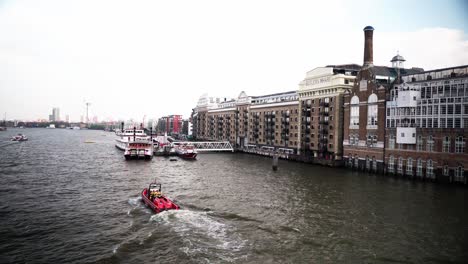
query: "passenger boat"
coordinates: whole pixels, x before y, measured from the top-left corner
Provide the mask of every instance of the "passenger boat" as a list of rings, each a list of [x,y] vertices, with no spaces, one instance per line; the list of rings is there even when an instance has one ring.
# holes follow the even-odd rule
[[[116,143],[115,145],[118,149],[123,150],[125,150],[130,142],[138,140],[148,140],[149,138],[144,131],[145,130],[139,129],[126,129],[122,131],[115,134],[119,137],[116,139]]]
[[[148,159],[146,160],[152,159],[153,155],[153,144],[150,140],[144,139],[136,139],[136,140],[129,142],[126,148],[125,149],[124,155],[127,160],[132,159]]]
[[[26,141],[29,139],[23,134],[19,133],[19,134],[11,138],[13,139],[10,140],[15,141]]]
[[[153,182],[154,183],[150,183],[149,187],[144,189],[141,194],[142,196],[142,201],[156,213],[159,213],[166,210],[176,210],[180,208],[180,207],[168,198],[162,194],[161,188],[161,184],[160,184]]]
[[[197,152],[193,145],[189,144],[185,145],[179,145],[176,149],[177,155],[182,158],[187,159],[196,159],[197,153]]]

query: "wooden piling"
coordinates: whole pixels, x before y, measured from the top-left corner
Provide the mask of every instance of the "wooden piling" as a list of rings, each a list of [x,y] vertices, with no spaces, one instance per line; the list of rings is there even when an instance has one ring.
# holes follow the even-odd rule
[[[271,156],[273,157],[272,166],[273,171],[277,171],[278,167],[278,161],[279,155],[276,153],[275,153]]]

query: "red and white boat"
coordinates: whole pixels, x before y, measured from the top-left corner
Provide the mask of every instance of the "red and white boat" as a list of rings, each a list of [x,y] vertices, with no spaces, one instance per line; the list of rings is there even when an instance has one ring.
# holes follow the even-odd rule
[[[147,160],[152,159],[153,155],[153,144],[150,140],[142,139],[136,139],[136,140],[129,142],[128,143],[127,147],[125,148],[124,155],[126,159],[126,160],[135,159],[145,159]]]
[[[149,187],[144,189],[141,194],[142,196],[142,201],[156,213],[159,213],[166,210],[176,210],[180,209],[180,207],[168,198],[162,194],[161,188],[161,184],[155,183],[150,183]]]
[[[187,159],[196,159],[197,155],[197,152],[193,145],[192,145],[186,144],[188,145],[181,145],[177,146],[176,151],[177,155],[182,158]]]

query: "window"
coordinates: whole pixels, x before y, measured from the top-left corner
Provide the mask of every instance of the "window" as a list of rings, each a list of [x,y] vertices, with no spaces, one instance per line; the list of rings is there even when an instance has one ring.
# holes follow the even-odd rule
[[[458,166],[455,170],[455,181],[463,181],[464,175],[464,167],[462,166]]]
[[[389,173],[394,173],[394,157],[392,156],[389,157],[389,162],[388,169]]]
[[[406,172],[407,175],[412,176],[413,174],[413,160],[410,156],[407,161]]]
[[[459,136],[456,138],[455,145],[455,153],[464,153],[465,145],[464,138],[463,136]]]
[[[376,94],[371,94],[368,99],[368,114],[367,125],[372,126],[377,126],[378,107],[377,102],[377,98]]]
[[[390,135],[389,138],[389,149],[394,149],[395,147],[395,137],[394,135]]]
[[[443,144],[442,149],[443,152],[448,152],[446,153],[450,152],[450,141],[451,141],[450,137],[446,136],[445,136],[443,140]]]
[[[433,151],[434,143],[433,137],[430,134],[427,140],[427,147],[426,151],[431,152]]]
[[[448,165],[444,165],[443,170],[443,175],[445,176],[449,176],[449,170]]]
[[[359,99],[357,96],[353,96],[351,100],[350,119],[350,127],[358,127],[359,125]]]
[[[422,151],[423,149],[423,140],[421,135],[419,135],[417,139],[417,151]]]
[[[419,158],[417,161],[417,167],[416,174],[418,177],[422,177],[422,160]]]
[[[401,157],[399,157],[398,162],[398,166],[397,171],[398,169],[398,174],[403,174],[403,158]]]
[[[375,173],[377,170],[377,163],[374,155],[372,158],[372,169]]]
[[[433,163],[431,159],[429,159],[428,161],[427,159],[426,170],[426,176],[431,179],[435,178],[434,177],[433,168]]]

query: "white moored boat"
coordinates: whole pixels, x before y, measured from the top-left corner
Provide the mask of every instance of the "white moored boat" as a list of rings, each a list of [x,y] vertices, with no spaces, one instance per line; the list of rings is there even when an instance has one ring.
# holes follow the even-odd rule
[[[134,141],[141,140],[149,141],[149,139],[150,139],[142,129],[126,129],[118,133],[116,133],[118,137],[116,140],[116,147],[121,150],[125,150],[128,146],[129,143]]]

